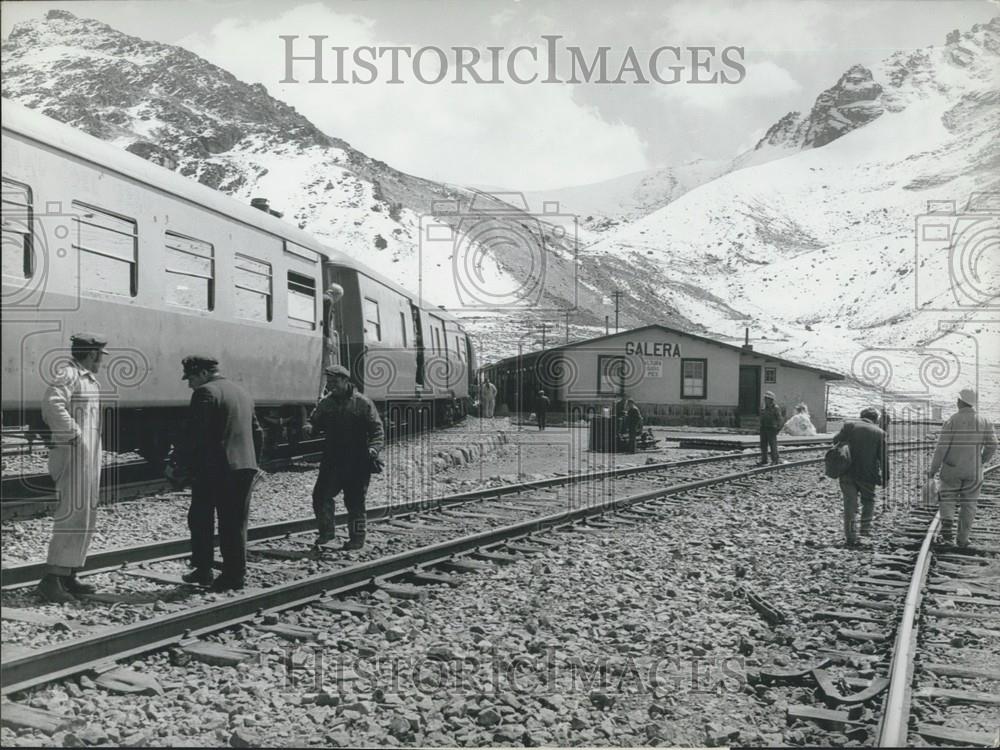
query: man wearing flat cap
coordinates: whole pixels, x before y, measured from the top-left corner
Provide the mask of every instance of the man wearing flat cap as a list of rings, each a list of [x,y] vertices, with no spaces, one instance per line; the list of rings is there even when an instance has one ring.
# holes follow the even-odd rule
[[[946,545],[954,542],[954,519],[957,505],[958,513],[958,526],[957,543],[959,547],[969,547],[969,540],[983,481],[983,468],[996,453],[998,443],[994,428],[990,421],[976,413],[977,395],[973,388],[964,388],[958,393],[957,404],[958,411],[944,423],[928,474],[929,479],[940,471],[940,493],[941,539]]]
[[[847,421],[833,439],[834,446],[847,445],[850,457],[850,466],[839,479],[843,502],[845,543],[847,547],[855,548],[861,545],[858,535],[857,517],[860,498],[860,536],[870,537],[874,514],[876,485],[885,485],[885,452],[886,434],[877,424],[880,419],[880,412],[872,407],[866,407],[860,413],[861,421]]]
[[[262,432],[254,412],[254,402],[246,389],[220,375],[217,359],[209,355],[197,354],[186,357],[182,362],[184,378],[193,392],[190,403],[187,440],[179,451],[179,461],[192,479],[192,498],[188,516],[192,552],[191,560],[194,570],[183,577],[185,581],[211,587],[214,592],[244,588],[246,567],[246,537],[252,488],[257,472],[257,455],[262,442]],[[215,515],[218,515],[222,573],[213,581]]]
[[[96,375],[99,371],[107,341],[95,333],[78,333],[71,336],[71,360],[48,387],[42,401],[42,418],[51,431],[52,444],[47,462],[59,497],[59,504],[54,514],[53,532],[48,549],[46,569],[37,589],[44,599],[54,602],[73,602],[77,595],[94,593],[93,587],[76,580],[76,571],[84,566],[89,546],[95,530],[102,456],[100,390]]]
[[[758,464],[762,466],[768,464],[768,451],[770,451],[771,463],[776,464],[780,463],[778,449],[777,436],[784,423],[784,417],[776,402],[776,395],[771,391],[766,391],[764,399],[764,406],[759,417],[759,429],[761,458]]]
[[[307,434],[318,428],[324,430],[326,437],[319,474],[313,492],[313,505],[318,525],[317,546],[329,543],[335,539],[335,496],[342,491],[348,516],[349,540],[342,546],[346,551],[363,548],[366,535],[366,494],[373,471],[381,471],[380,452],[384,444],[384,433],[381,419],[373,402],[366,396],[355,391],[346,367],[335,365],[326,368],[327,391],[310,416]]]

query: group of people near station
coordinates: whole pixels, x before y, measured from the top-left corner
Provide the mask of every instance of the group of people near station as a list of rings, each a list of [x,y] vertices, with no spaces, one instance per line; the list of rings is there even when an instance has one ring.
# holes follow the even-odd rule
[[[991,421],[976,413],[978,397],[974,388],[964,388],[957,393],[957,412],[944,422],[933,457],[926,473],[927,481],[936,482],[941,524],[940,537],[943,544],[968,547],[983,480],[983,468],[996,454],[998,440]],[[832,439],[835,447],[846,446],[847,468],[837,477],[842,495],[845,544],[849,547],[861,546],[861,537],[870,537],[874,514],[876,486],[888,486],[889,476],[887,442],[890,420],[888,412],[867,406],[860,413],[860,420],[846,422]],[[782,424],[782,412],[772,391],[767,391],[760,419],[760,465],[773,464],[780,463],[777,440],[778,432],[791,435],[816,435],[806,405],[799,403],[794,416]],[[955,531],[955,515],[958,514],[957,537]]]
[[[241,589],[245,585],[247,528],[263,435],[255,415],[253,399],[244,387],[224,377],[215,356],[195,353],[182,359],[182,376],[192,391],[184,437],[176,447],[165,474],[176,487],[191,485],[191,501],[187,519],[191,543],[191,571],[182,577],[184,582],[201,585],[218,592]],[[50,431],[49,470],[59,495],[45,572],[37,588],[44,600],[69,603],[79,596],[95,593],[94,587],[77,579],[77,572],[84,567],[96,524],[102,458],[100,388],[97,377],[107,344],[106,338],[89,332],[71,336],[71,360],[46,391],[42,403],[42,416]],[[371,475],[382,471],[383,426],[374,402],[354,389],[348,369],[338,365],[326,368],[326,390],[310,416],[306,434],[321,428],[326,435],[319,473],[313,492],[313,505],[318,527],[317,546],[326,547],[335,539],[334,497],[343,491],[347,515],[348,539],[340,549],[355,550],[364,547],[366,534],[366,497]],[[217,516],[222,573],[215,577],[214,541]]]
[[[191,502],[188,514],[192,569],[182,580],[220,591],[240,589],[245,583],[247,526],[263,436],[255,415],[253,399],[244,387],[224,377],[215,356],[195,353],[182,359],[182,378],[192,390],[186,435],[177,447],[166,474],[176,486],[192,485]],[[97,334],[82,333],[71,336],[71,361],[44,394],[41,413],[51,433],[49,469],[59,496],[44,574],[38,592],[50,602],[70,602],[95,590],[77,578],[95,531],[102,457],[99,371],[108,341]],[[348,539],[340,549],[358,550],[366,540],[366,496],[372,474],[382,471],[383,425],[373,402],[354,388],[348,369],[338,365],[326,367],[326,390],[310,416],[304,433],[325,432],[324,450],[312,497],[318,528],[317,547],[326,548],[335,540],[335,496],[342,492],[347,513]],[[944,423],[927,475],[930,481],[938,474],[942,542],[955,543],[955,517],[957,512],[957,546],[968,546],[983,480],[983,468],[997,452],[997,437],[990,421],[976,413],[977,393],[965,387],[957,395],[957,412]],[[846,446],[850,464],[838,478],[843,499],[845,542],[852,548],[871,533],[876,486],[888,484],[887,415],[870,406],[861,411],[859,421],[847,421],[833,439],[834,446]],[[778,463],[777,433],[816,434],[803,403],[786,423],[773,392],[767,391],[760,421],[761,464]],[[623,398],[615,406],[615,422],[634,453],[643,417],[633,399]],[[217,516],[223,569],[217,578],[214,574],[214,533]],[[492,412],[496,386],[481,389],[485,415]],[[544,430],[545,420],[539,414],[539,427]],[[860,532],[855,522],[860,508]]]

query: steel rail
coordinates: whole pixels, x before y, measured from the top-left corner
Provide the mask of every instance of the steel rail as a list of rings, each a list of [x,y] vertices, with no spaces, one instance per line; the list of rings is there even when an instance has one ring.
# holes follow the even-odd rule
[[[373,506],[367,510],[367,519],[375,521],[470,501],[523,493],[530,490],[555,486],[581,484],[591,481],[708,463],[714,463],[745,457],[741,452],[722,455],[596,471],[468,491],[420,501],[410,501],[402,504]],[[89,575],[113,570],[127,564],[142,562],[159,562],[182,557],[190,553],[190,539],[186,537],[153,543],[113,549],[90,554],[80,572]],[[248,528],[248,541],[263,541],[310,531],[316,529],[316,519],[312,516],[271,524],[258,525]],[[45,561],[39,561],[4,567],[0,571],[0,587],[5,588],[26,585],[40,580],[45,571]],[[828,447],[823,444],[819,446],[790,449],[786,453],[807,451]],[[336,523],[345,523],[347,519],[346,511],[335,516]],[[781,466],[792,466],[802,464],[793,462]],[[775,467],[756,467],[756,471]],[[218,543],[218,534],[213,541]]]
[[[32,652],[3,659],[0,665],[0,693],[5,695],[93,669],[98,666],[168,646],[195,636],[224,629],[252,619],[266,611],[280,611],[304,604],[326,594],[339,594],[373,585],[381,578],[402,575],[416,568],[433,567],[457,555],[570,524],[644,502],[745,478],[754,474],[812,463],[823,459],[808,459],[803,461],[754,469],[663,487],[604,503],[561,512],[488,530],[347,567],[333,572],[314,575],[272,587],[241,594],[236,597],[120,627],[74,640],[54,644]]]
[[[931,560],[933,539],[940,527],[940,511],[937,511],[931,521],[920,548],[908,588],[900,623],[896,632],[889,673],[890,683],[884,703],[876,747],[907,747],[915,659],[919,630],[917,619]],[[984,470],[984,477],[998,470],[1000,466],[992,466]]]

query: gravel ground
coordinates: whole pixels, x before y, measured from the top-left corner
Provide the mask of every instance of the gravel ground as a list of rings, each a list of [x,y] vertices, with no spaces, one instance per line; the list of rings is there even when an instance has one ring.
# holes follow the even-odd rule
[[[43,474],[48,473],[48,460],[49,450],[44,445],[40,445],[30,453],[6,455],[2,456],[2,473],[5,478],[13,476]],[[132,452],[117,453],[109,451],[104,451],[102,457],[102,465],[106,466],[143,460],[139,454]]]
[[[350,746],[629,745],[859,744],[806,725],[785,726],[788,703],[812,703],[812,690],[750,686],[746,674],[763,665],[806,665],[835,637],[835,625],[810,620],[812,611],[830,606],[831,598],[874,565],[873,552],[888,552],[888,531],[905,511],[896,503],[876,516],[873,549],[849,550],[842,547],[841,506],[836,485],[811,466],[703,490],[659,504],[666,518],[608,530],[556,532],[544,537],[561,545],[517,564],[463,577],[459,588],[427,587],[428,596],[417,601],[395,601],[382,592],[362,598],[373,607],[362,619],[312,608],[280,616],[280,621],[319,629],[316,647],[293,647],[249,625],[208,638],[255,651],[259,656],[232,668],[188,662],[175,651],[156,654],[126,666],[156,677],[160,694],[121,696],[105,692],[84,678],[35,691],[30,704],[80,717],[83,727],[45,740],[57,744]],[[744,591],[752,591],[786,614],[786,623],[769,627],[747,603]],[[0,737],[5,744],[37,743],[41,735],[4,729]],[[899,477],[913,457],[893,459]],[[854,673],[863,676],[869,666],[860,658]],[[289,677],[288,661],[301,668]]]

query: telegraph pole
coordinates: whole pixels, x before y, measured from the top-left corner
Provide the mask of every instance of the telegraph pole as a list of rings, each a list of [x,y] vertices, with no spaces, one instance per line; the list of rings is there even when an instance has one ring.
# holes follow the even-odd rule
[[[616,333],[620,332],[619,331],[619,320],[620,302],[623,295],[622,291],[616,290],[613,294],[615,306],[615,323]]]
[[[608,335],[609,333],[609,317],[607,314],[605,317],[605,334]]]
[[[546,322],[539,323],[541,329],[542,337],[542,349],[545,350],[546,340],[546,333],[550,325]]]
[[[566,318],[565,327],[565,343],[568,344],[570,335],[570,313],[568,310],[565,314]]]

